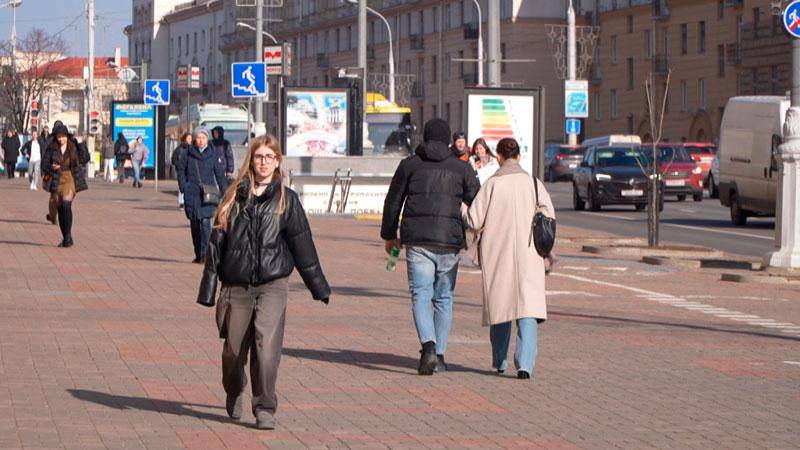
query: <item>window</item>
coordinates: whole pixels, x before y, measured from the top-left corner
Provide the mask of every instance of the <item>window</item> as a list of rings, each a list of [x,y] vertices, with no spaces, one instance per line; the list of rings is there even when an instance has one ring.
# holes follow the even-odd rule
[[[179,35],[177,43],[177,56],[179,56],[181,55],[182,39]]]
[[[664,114],[668,114],[669,112],[669,108],[670,104],[669,99],[669,92],[668,92],[666,83],[663,83],[661,87],[661,92],[667,93],[665,94],[663,108]]]
[[[367,41],[370,45],[374,45],[377,42],[375,38],[375,21],[371,21],[369,22],[368,33],[368,37]],[[326,43],[327,41],[327,31],[326,33]]]
[[[449,124],[451,121],[451,114],[450,103],[445,103],[445,119]]]
[[[465,16],[465,7],[464,2],[460,2],[459,5],[459,27],[464,25],[465,21],[466,23]]]
[[[627,32],[629,33],[633,33],[633,16],[629,16],[631,15],[627,16]]]
[[[611,64],[616,66],[617,62],[617,37],[615,36],[611,36]]]
[[[681,54],[687,54],[688,50],[688,29],[687,24],[681,24]]]
[[[689,108],[688,100],[686,97],[687,92],[686,85],[686,81],[681,81],[681,111],[687,111]]]
[[[726,0],[718,0],[718,6],[717,4],[718,12],[718,20],[720,20],[724,19],[724,15],[725,5]]]
[[[185,55],[188,56],[189,52],[190,41],[189,38],[189,33],[185,34],[185,44],[186,42],[185,49]]]
[[[753,39],[755,40],[759,39],[760,16],[760,12],[759,8],[753,8]]]
[[[758,70],[759,69],[756,68],[752,69],[752,85],[753,95],[758,95],[759,93],[759,77]]]
[[[778,66],[774,65],[771,68],[771,95],[779,95],[779,71]]]
[[[725,76],[725,45],[719,44],[717,47],[717,76],[721,78]]]
[[[194,32],[193,35],[193,53],[196,54],[197,52],[197,32]]]
[[[505,61],[506,57],[506,45],[505,43],[501,43],[501,61]],[[501,73],[505,74],[507,71],[507,63],[503,62],[501,62]],[[477,55],[477,59],[481,59],[481,55]],[[480,62],[479,60],[478,64],[482,64],[481,60]]]
[[[651,34],[651,30],[647,29],[649,30],[645,30],[644,35],[645,54],[647,59],[651,59],[652,57],[652,49]]]
[[[205,30],[202,30],[201,32],[201,36],[200,49],[201,51],[205,50],[205,36],[206,38]]]
[[[433,106],[432,104],[432,116],[430,117],[437,118],[438,116],[438,105],[434,104]]]
[[[463,79],[464,75],[464,63],[463,61],[459,61],[459,78]],[[464,52],[465,51],[461,50],[458,52],[458,56],[459,60],[464,58]]]
[[[209,28],[209,50],[213,50],[214,48],[214,32],[213,27],[211,28]]]
[[[414,34],[412,30],[412,22],[411,15],[409,12],[406,17],[407,27],[409,37],[410,36]]]
[[[705,80],[700,78],[699,83],[699,106],[701,110],[705,110],[706,104],[706,99]]]
[[[458,105],[458,109],[459,119],[457,123],[459,129],[460,128],[462,127],[463,117],[463,101],[459,101]]]
[[[601,111],[601,96],[600,92],[596,92],[594,98],[595,117],[594,117],[597,121],[601,120],[602,116]]]
[[[82,90],[63,90],[62,93],[62,98],[61,109],[63,112],[74,111],[82,111],[84,103],[84,94]]]
[[[634,63],[633,58],[627,58],[628,80],[628,89],[633,89],[634,85]]]
[[[451,27],[451,4],[446,4],[444,7],[443,12],[444,16],[443,19],[444,25],[444,29],[450,29]]]
[[[743,79],[742,72],[741,72],[737,74],[737,95],[743,95],[744,91],[743,86]]]
[[[449,52],[445,54],[445,61],[446,65],[445,72],[445,77],[446,81],[451,79],[451,72],[452,58],[450,53]]]
[[[424,19],[425,15],[424,14],[424,10],[420,10],[418,13],[418,18],[419,34],[424,36],[425,32],[425,23]]]
[[[338,27],[335,31],[334,51],[338,53],[340,50],[340,43],[341,35],[340,30]]]
[[[346,36],[347,40],[347,44],[344,49],[350,50],[352,47],[352,26],[348,26]]]
[[[421,84],[419,85],[424,85],[425,83],[425,75],[424,58],[419,58],[418,61],[418,72],[417,81]]]
[[[433,7],[432,12],[433,32],[435,33],[439,31],[439,21],[437,15],[438,17],[438,7]],[[436,117],[436,115],[433,116]]]
[[[436,55],[431,56],[432,73],[432,77],[431,82],[434,83],[438,83],[438,59]],[[436,117],[435,113],[433,117]]]
[[[617,119],[617,91],[618,90],[615,89],[611,90],[611,118],[613,119]]]
[[[669,33],[669,29],[665,27],[664,32],[663,30],[664,46],[664,53],[663,57],[666,65],[667,67],[669,66],[670,48]]]
[[[705,21],[700,21],[699,26],[699,52],[705,52],[706,50],[706,25]]]

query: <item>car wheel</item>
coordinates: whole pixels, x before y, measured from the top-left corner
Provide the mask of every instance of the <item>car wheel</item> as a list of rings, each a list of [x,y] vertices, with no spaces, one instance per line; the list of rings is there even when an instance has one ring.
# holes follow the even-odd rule
[[[703,199],[703,195],[702,190],[700,193],[694,194],[693,193],[693,198],[694,202],[701,202]]]
[[[584,210],[585,206],[585,202],[581,199],[578,193],[577,185],[573,183],[573,209],[577,211],[580,211]]]
[[[646,203],[636,203],[635,206],[636,211],[641,211],[646,209],[647,205]]]
[[[708,185],[709,197],[712,198],[718,198],[719,196],[719,191],[718,187],[714,182],[714,180],[713,175],[709,175]]]
[[[731,219],[734,225],[741,226],[746,224],[747,217],[747,213],[743,208],[736,192],[731,193],[730,204],[731,202],[730,211]]]
[[[678,195],[677,198],[678,201],[685,201],[687,197],[686,195]]]
[[[596,195],[594,191],[594,188],[590,185],[588,186],[589,202],[588,200],[589,205],[589,209],[592,211],[600,211],[601,207],[600,203],[597,200]]]

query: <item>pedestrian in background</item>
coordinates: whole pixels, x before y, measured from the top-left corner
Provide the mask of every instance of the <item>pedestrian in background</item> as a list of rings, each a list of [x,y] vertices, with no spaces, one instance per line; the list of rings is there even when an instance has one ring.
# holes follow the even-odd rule
[[[431,376],[434,371],[447,370],[444,359],[452,318],[453,292],[455,286],[460,251],[465,245],[462,217],[460,209],[462,202],[469,205],[479,188],[476,174],[470,165],[456,157],[449,147],[450,129],[445,120],[437,118],[425,123],[423,134],[424,142],[417,147],[414,155],[401,161],[393,177],[385,200],[381,231],[387,254],[395,247],[406,245],[407,272],[415,324],[422,347],[418,374]],[[401,209],[403,214],[399,241],[396,236]]]
[[[42,170],[48,177],[48,182],[45,190],[56,194],[58,219],[62,234],[62,241],[58,247],[71,247],[73,243],[71,232],[73,220],[72,205],[76,193],[87,189],[88,187],[84,174],[83,167],[91,159],[86,146],[74,140],[64,125],[54,126],[53,133],[56,137],[45,151],[42,157]]]
[[[532,375],[538,348],[538,323],[547,319],[545,291],[545,259],[539,255],[532,241],[532,221],[536,210],[536,196],[533,178],[519,166],[520,151],[517,142],[509,137],[499,141],[496,149],[500,168],[481,188],[464,217],[465,224],[471,229],[480,233],[478,248],[482,270],[483,302],[483,326],[490,326],[490,339],[492,347],[492,366],[501,374],[507,369],[507,357],[513,320],[518,325],[514,360],[518,378],[527,379]],[[542,213],[549,217],[555,217],[553,204],[543,182],[538,181],[538,199]]]
[[[5,169],[7,174],[7,178],[12,179],[15,177],[16,166],[19,155],[19,151],[21,146],[19,137],[15,130],[11,128],[9,128],[3,137],[1,145],[3,150],[3,157]]]
[[[479,138],[474,141],[472,148],[473,156],[471,160],[473,167],[476,171],[480,184],[483,185],[500,167],[496,157],[491,151],[483,138]]]
[[[211,232],[211,221],[217,205],[203,203],[201,184],[217,185],[220,192],[224,192],[227,187],[227,182],[223,168],[219,162],[218,156],[213,146],[210,142],[210,133],[206,127],[200,126],[194,129],[194,143],[184,154],[179,162],[178,171],[179,190],[184,193],[184,209],[186,216],[190,221],[191,231],[195,257],[192,263],[201,263],[205,257],[206,250]]]
[[[177,170],[181,159],[185,153],[192,144],[192,136],[189,132],[184,132],[180,140],[180,144],[173,152],[171,158],[171,162],[173,166],[173,172],[174,170],[177,176]],[[184,193],[179,190],[178,197],[178,203],[180,208],[184,208]]]
[[[220,337],[225,339],[222,355],[223,386],[226,392],[226,409],[230,417],[238,420],[242,414],[242,400],[247,381],[244,369],[249,353],[252,388],[252,409],[258,429],[274,429],[278,401],[275,390],[282,348],[290,275],[296,267],[313,299],[328,303],[331,291],[322,271],[305,213],[296,193],[285,186],[280,147],[273,136],[260,136],[250,144],[246,158],[234,182],[226,193],[214,217],[214,224],[197,301],[204,306],[214,306],[218,278],[222,283],[216,315]],[[194,148],[188,152],[191,158]]]
[[[37,130],[33,129],[31,133],[31,139],[23,145],[22,150],[23,154],[28,162],[28,174],[31,181],[29,189],[32,190],[37,190],[40,177],[41,163],[41,159],[43,147],[43,140],[38,134]]]
[[[466,135],[463,131],[458,131],[454,133],[452,138],[453,142],[451,149],[454,155],[463,161],[468,162],[472,154],[472,150],[467,146]]]
[[[125,170],[125,163],[129,158],[129,145],[123,133],[119,132],[114,145],[114,153],[116,157],[117,175],[121,183],[123,183],[126,177]]]
[[[230,142],[224,138],[224,127],[218,126],[211,129],[213,137],[212,143],[217,152],[220,162],[225,170],[227,179],[231,182],[235,166],[234,156]]]
[[[141,173],[148,158],[150,149],[143,143],[143,139],[140,135],[131,146],[129,152],[134,172],[134,176],[133,187],[141,188],[142,186],[140,181]]]
[[[103,176],[105,181],[111,182],[115,181],[114,171],[115,149],[114,143],[110,135],[106,135],[102,142],[102,154],[104,165],[104,174]]]

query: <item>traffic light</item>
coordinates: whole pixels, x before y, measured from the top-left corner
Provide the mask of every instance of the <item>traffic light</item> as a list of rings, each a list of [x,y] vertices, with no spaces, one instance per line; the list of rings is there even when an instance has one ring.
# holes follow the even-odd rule
[[[39,104],[39,100],[32,100],[30,104],[30,123],[31,127],[38,127]]]
[[[91,111],[90,113],[89,130],[89,134],[95,135],[100,133],[100,125],[99,121],[100,117],[100,113],[97,111]]]

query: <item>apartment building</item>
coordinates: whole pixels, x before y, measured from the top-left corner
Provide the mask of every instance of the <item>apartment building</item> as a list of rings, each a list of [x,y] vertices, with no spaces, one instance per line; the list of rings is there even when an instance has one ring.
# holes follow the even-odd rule
[[[770,0],[601,0],[598,5],[598,20],[601,30],[590,83],[590,115],[585,124],[587,137],[616,133],[636,133],[644,140],[653,139],[645,91],[645,81],[652,71],[659,108],[664,102],[664,92],[669,78],[669,88],[664,109],[662,140],[713,142],[718,139],[721,120],[728,97],[739,95],[783,95],[790,88],[791,78],[790,40],[783,32],[780,17],[770,15]]]

